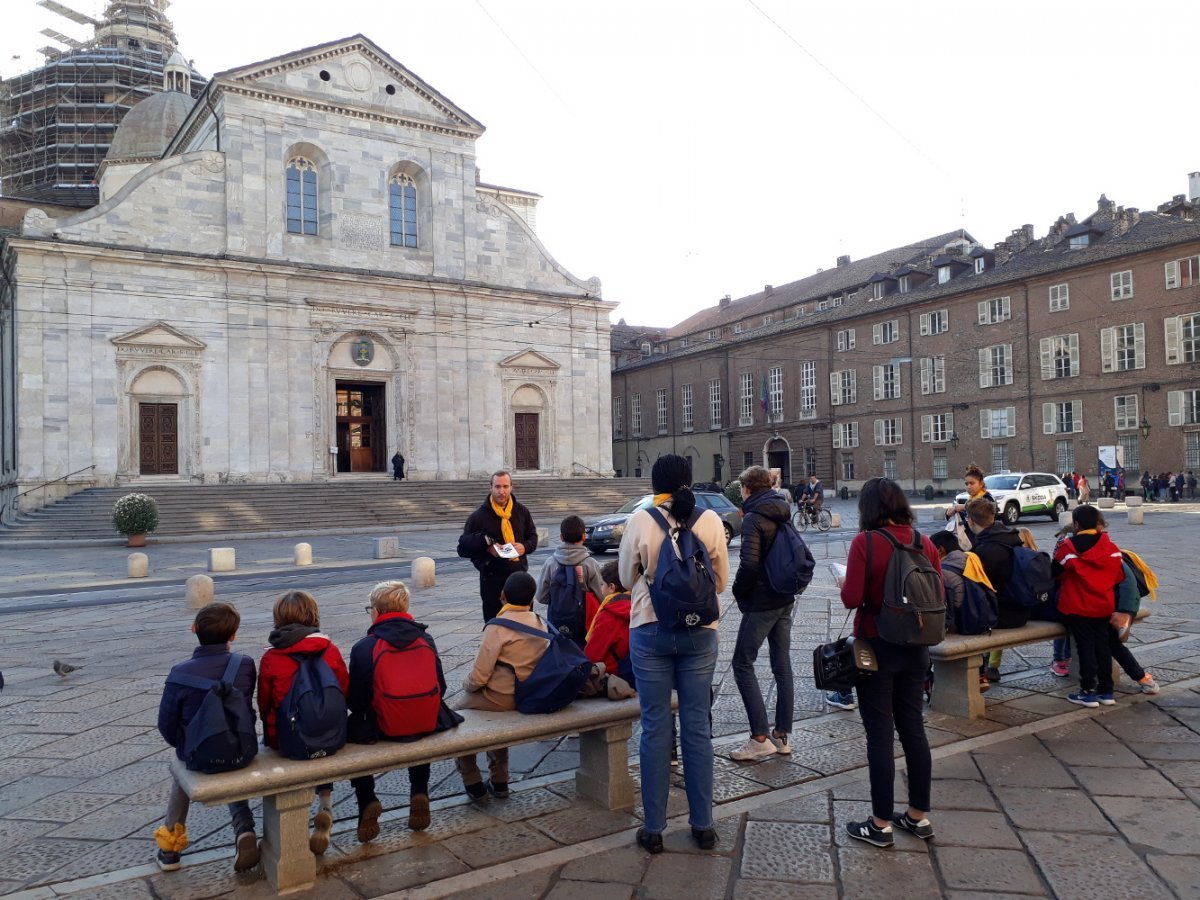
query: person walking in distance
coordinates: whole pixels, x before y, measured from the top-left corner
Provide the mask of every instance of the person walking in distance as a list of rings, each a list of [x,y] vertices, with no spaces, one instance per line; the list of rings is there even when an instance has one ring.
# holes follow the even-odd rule
[[[469,559],[479,572],[483,619],[487,622],[498,614],[502,606],[501,595],[507,577],[515,572],[528,570],[528,555],[536,551],[537,533],[531,514],[512,494],[512,478],[508,472],[501,470],[491,476],[489,497],[468,518],[458,542],[457,552],[460,557]]]
[[[402,481],[405,476],[404,470],[405,462],[405,458],[398,449],[391,459],[394,481]]]

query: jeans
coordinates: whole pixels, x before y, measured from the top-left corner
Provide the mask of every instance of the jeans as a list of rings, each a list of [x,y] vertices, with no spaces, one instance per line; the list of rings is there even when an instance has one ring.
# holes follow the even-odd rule
[[[751,736],[768,735],[767,714],[754,666],[760,648],[765,639],[768,643],[771,669],[776,685],[775,730],[780,733],[791,733],[794,699],[794,686],[790,655],[790,639],[795,602],[776,609],[743,613],[732,659],[732,669],[749,721]]]
[[[1109,637],[1113,631],[1107,617],[1087,617],[1076,615],[1066,615],[1066,623],[1075,645],[1079,666],[1081,691],[1085,693],[1096,692],[1109,695],[1113,692],[1112,659]]]
[[[637,681],[641,713],[640,759],[645,832],[659,835],[665,828],[670,775],[671,729],[671,690],[677,691],[682,758],[690,824],[695,829],[713,828],[713,757],[710,712],[712,682],[717,660],[718,635],[715,629],[701,627],[672,631],[655,622],[632,629],[630,638],[631,656]]]
[[[1136,659],[1126,644],[1121,642],[1119,635],[1116,629],[1110,627],[1108,631],[1109,645],[1111,657],[1118,663],[1126,674],[1135,682],[1139,682],[1145,677],[1146,672]]]
[[[932,768],[931,755],[923,723],[923,685],[929,666],[928,650],[923,647],[904,647],[873,637],[870,641],[876,655],[879,670],[856,687],[860,715],[866,731],[872,813],[877,818],[889,821],[894,814],[895,761],[893,755],[893,731],[899,736],[907,766],[909,790],[908,805],[917,811],[928,812],[930,808]]]
[[[165,827],[172,831],[177,823],[185,825],[190,805],[190,798],[176,781],[172,780],[165,819]],[[255,832],[254,819],[248,801],[242,800],[227,804],[235,837],[247,832]]]

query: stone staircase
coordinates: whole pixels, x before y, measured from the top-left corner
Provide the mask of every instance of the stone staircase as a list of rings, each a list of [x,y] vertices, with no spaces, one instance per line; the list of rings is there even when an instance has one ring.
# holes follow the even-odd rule
[[[357,531],[380,530],[410,524],[460,525],[488,494],[487,481],[393,482],[389,476],[342,476],[328,482],[289,484],[199,485],[166,484],[84,490],[48,507],[20,516],[14,524],[0,527],[0,541],[100,540],[118,538],[111,525],[111,509],[118,498],[133,491],[149,494],[159,502],[159,536]],[[517,479],[514,495],[530,509],[539,526],[554,529],[562,518],[573,513],[584,516],[613,511],[629,499],[650,492],[650,479],[575,478]]]

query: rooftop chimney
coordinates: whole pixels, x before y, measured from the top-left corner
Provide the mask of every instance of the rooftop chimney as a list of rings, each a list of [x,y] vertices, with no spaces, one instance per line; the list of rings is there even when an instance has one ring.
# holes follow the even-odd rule
[[[1193,203],[1200,202],[1200,171],[1189,173],[1189,198]]]
[[[843,255],[837,257],[837,261],[836,263],[837,267],[841,267],[848,266],[851,260],[849,255]]]
[[[773,285],[769,284],[765,284],[763,289],[763,293],[767,295],[771,293],[773,289]]]
[[[726,294],[720,299],[719,304],[719,308],[725,308],[729,306],[731,301],[731,294]]]

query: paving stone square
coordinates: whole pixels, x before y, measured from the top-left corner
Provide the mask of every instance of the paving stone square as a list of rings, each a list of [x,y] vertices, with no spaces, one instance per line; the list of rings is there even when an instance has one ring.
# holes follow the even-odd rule
[[[1172,895],[1134,851],[1116,837],[1099,835],[1069,835],[1046,832],[1031,832],[1024,835],[1025,843],[1059,900],[1089,900],[1096,897],[1099,889],[1105,897],[1154,900],[1165,900]]]
[[[830,830],[828,825],[750,821],[746,825],[741,870],[742,877],[788,881],[833,883],[834,875],[830,843]]]
[[[1040,879],[1024,852],[1019,850],[989,849],[958,847],[935,848],[935,860],[947,887],[971,890],[1010,891],[1016,893],[1036,893],[1042,890]]]

